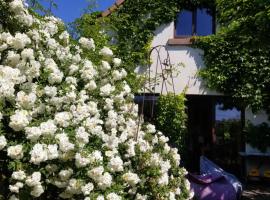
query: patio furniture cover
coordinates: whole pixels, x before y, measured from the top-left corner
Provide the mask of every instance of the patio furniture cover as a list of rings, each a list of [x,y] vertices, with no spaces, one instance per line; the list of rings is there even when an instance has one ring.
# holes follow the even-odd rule
[[[189,179],[191,184],[191,188],[195,194],[195,197],[200,200],[236,200],[241,197],[242,189],[242,185],[235,176],[225,171],[221,168],[205,157],[201,155],[200,162],[200,171],[201,175],[197,175],[189,174]]]

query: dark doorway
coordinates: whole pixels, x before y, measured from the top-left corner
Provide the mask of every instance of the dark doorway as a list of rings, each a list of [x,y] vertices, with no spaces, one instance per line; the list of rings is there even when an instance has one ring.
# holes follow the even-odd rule
[[[187,141],[190,158],[186,162],[188,170],[192,172],[199,172],[199,159],[201,155],[204,155],[227,171],[237,175],[239,175],[241,170],[240,159],[238,152],[241,151],[243,140],[242,135],[243,121],[243,112],[233,106],[225,107],[223,103],[228,101],[228,97],[219,96],[197,95],[187,95],[188,133],[188,141]]]
[[[186,144],[187,152],[186,156],[182,160],[185,167],[191,172],[199,172],[199,164],[200,156],[204,155],[225,170],[239,176],[242,170],[240,161],[239,152],[243,150],[244,138],[243,138],[244,112],[238,109],[230,103],[230,98],[222,96],[196,95],[186,95],[186,106],[188,118],[187,123],[187,127],[188,131]],[[144,120],[153,124],[156,116],[156,105],[159,94],[146,94],[144,95],[136,95],[135,101],[139,106],[139,114],[144,113]],[[227,107],[229,103],[231,107]]]
[[[204,154],[204,151],[212,145],[212,137],[211,135],[214,124],[214,119],[213,100],[210,96],[194,95],[187,95],[187,103],[188,125],[187,123],[188,131],[188,149],[190,157],[186,162],[187,163],[187,167],[190,171],[195,172],[199,172],[199,159],[202,154]]]

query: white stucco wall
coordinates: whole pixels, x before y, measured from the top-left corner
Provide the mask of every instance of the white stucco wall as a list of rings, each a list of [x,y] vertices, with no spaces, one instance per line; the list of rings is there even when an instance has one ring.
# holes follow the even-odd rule
[[[186,87],[186,94],[197,94],[218,95],[219,93],[210,90],[205,87],[203,80],[200,79],[197,74],[200,69],[204,68],[204,63],[202,58],[203,54],[202,50],[192,48],[188,46],[168,46],[167,44],[168,40],[174,38],[174,22],[168,24],[160,26],[155,32],[155,36],[152,42],[152,47],[160,45],[165,45],[169,53],[171,62],[175,67],[181,63],[184,65],[176,67],[177,72],[173,73],[175,90],[177,94],[181,93]],[[153,63],[151,69],[151,78],[155,77],[155,67],[157,63],[157,53],[154,52],[152,55],[152,59]],[[167,84],[166,83],[169,92],[173,92],[172,84],[168,83],[172,81],[169,77]],[[166,59],[166,51],[162,50],[160,55],[162,60]],[[155,92],[160,93],[161,91],[161,85],[158,85]],[[157,73],[161,74],[161,69],[159,68]],[[164,88],[163,93],[166,93],[166,90]]]
[[[199,70],[205,67],[203,60],[203,51],[199,49],[195,49],[188,46],[183,46],[179,45],[171,46],[167,45],[168,40],[174,38],[174,22],[160,26],[155,32],[155,35],[151,45],[153,47],[161,45],[165,45],[169,53],[172,65],[176,65],[183,62],[184,67],[176,67],[179,71],[179,73],[174,73],[174,82],[176,93],[181,93],[186,87],[187,89],[186,94],[193,94],[216,95],[223,95],[217,92],[209,90],[205,85],[204,82],[197,74]],[[265,122],[269,123],[267,115],[264,111],[259,112],[255,114],[249,109],[246,109],[245,115],[246,119],[256,125]],[[152,79],[155,75],[155,67],[157,63],[157,53],[153,53],[152,56],[151,77]],[[166,51],[162,50],[161,53],[161,59],[163,60],[167,57]],[[156,87],[156,92],[160,93],[161,89],[161,85]],[[173,91],[171,85],[167,84],[169,91]],[[158,72],[161,73],[161,69],[159,67]]]
[[[199,78],[197,74],[199,70],[205,67],[203,60],[203,51],[199,49],[195,49],[188,46],[184,46],[180,45],[172,46],[167,45],[168,40],[174,38],[174,22],[164,25],[160,26],[155,32],[155,36],[152,42],[152,47],[161,45],[165,45],[169,53],[172,65],[176,65],[182,63],[184,67],[176,67],[179,73],[174,72],[174,82],[175,90],[177,94],[181,93],[186,88],[186,94],[209,95],[223,95],[217,92],[209,90],[205,85],[203,79]],[[255,114],[248,108],[245,113],[245,117],[247,121],[249,121],[255,125],[257,125],[263,122],[266,122],[270,124],[266,113],[262,111]],[[152,55],[151,78],[155,78],[155,67],[157,63],[157,53],[153,53]],[[162,62],[167,56],[166,51],[164,50],[160,52]],[[161,93],[161,85],[157,85],[155,89],[154,93]],[[169,92],[173,92],[173,86],[167,82],[167,89]],[[246,145],[247,152],[258,151],[248,145]],[[158,74],[161,74],[161,70],[162,69],[158,68]],[[166,93],[166,89],[164,88],[162,93]],[[167,79],[171,82],[170,78]]]

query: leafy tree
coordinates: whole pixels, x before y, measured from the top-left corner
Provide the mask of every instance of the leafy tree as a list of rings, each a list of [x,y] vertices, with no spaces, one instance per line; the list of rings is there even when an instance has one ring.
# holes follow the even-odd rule
[[[52,14],[52,10],[53,8],[57,8],[57,5],[54,0],[30,0],[26,1],[29,3],[30,8],[31,8],[35,11],[41,13],[41,14],[50,15]],[[48,7],[46,7],[42,4],[47,3],[48,5]]]
[[[210,36],[197,38],[197,46],[204,50],[204,57],[206,69],[202,71],[201,76],[206,80],[209,87],[217,90],[233,97],[234,102],[241,102],[241,106],[250,106],[255,111],[262,109],[270,110],[270,56],[270,4],[270,0],[217,0],[217,17],[220,27],[217,34]]]

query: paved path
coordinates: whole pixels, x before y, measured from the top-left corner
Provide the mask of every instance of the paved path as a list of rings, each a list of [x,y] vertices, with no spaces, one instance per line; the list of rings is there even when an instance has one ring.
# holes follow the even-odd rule
[[[270,183],[268,182],[269,183],[259,184],[251,184],[247,185],[243,193],[243,200],[270,200]]]

